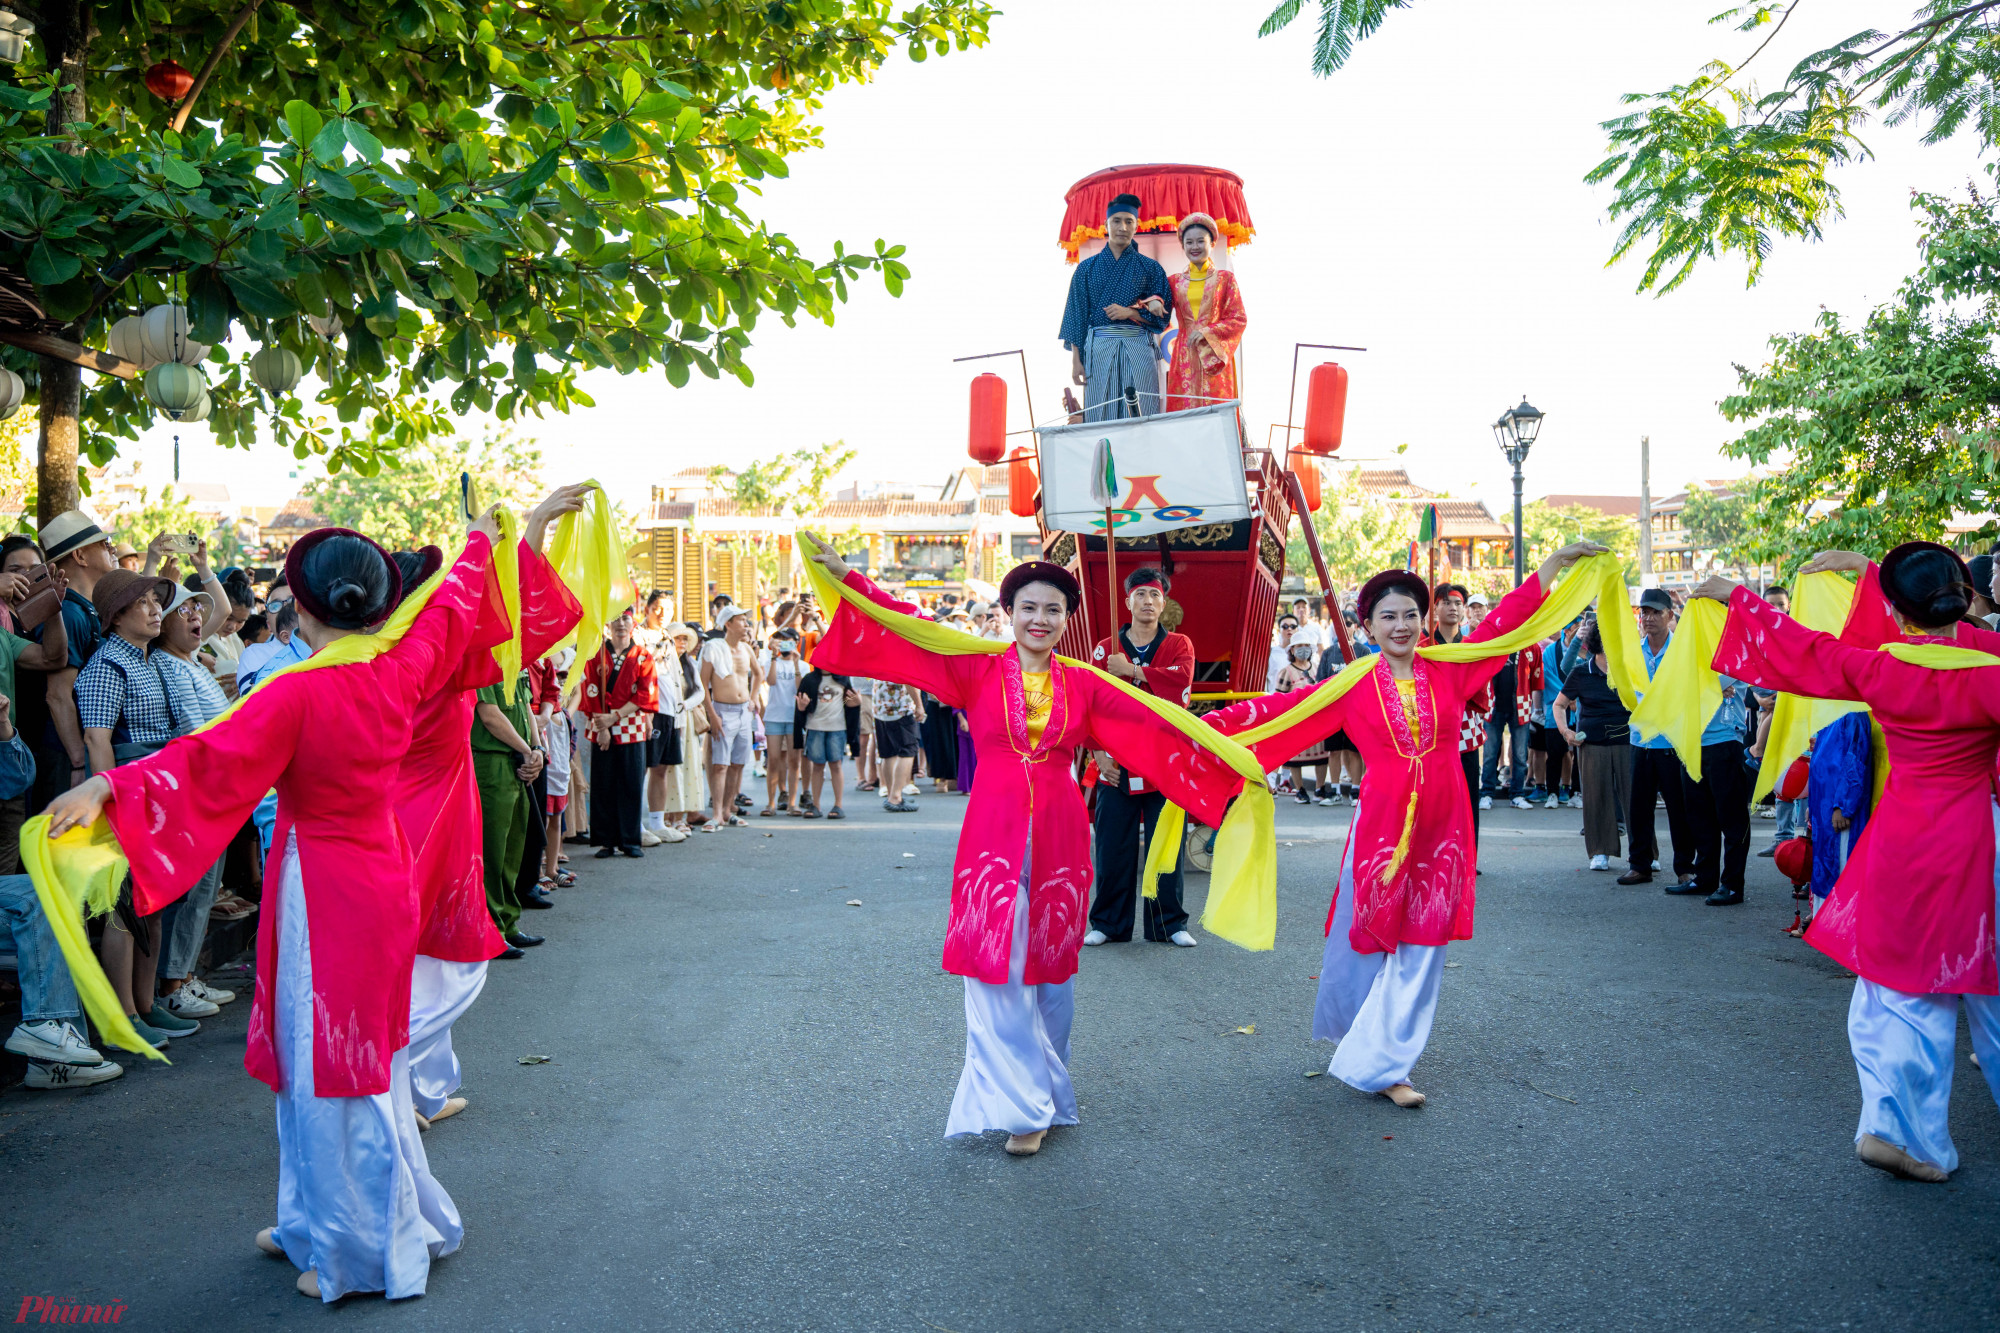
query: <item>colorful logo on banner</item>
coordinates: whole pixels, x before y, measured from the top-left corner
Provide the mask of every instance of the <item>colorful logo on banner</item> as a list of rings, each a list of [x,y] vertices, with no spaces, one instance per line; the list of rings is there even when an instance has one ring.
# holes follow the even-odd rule
[[[1142,476],[1125,476],[1121,478],[1129,488],[1118,506],[1109,511],[1110,518],[1120,528],[1148,519],[1179,524],[1198,522],[1206,511],[1203,507],[1171,503],[1159,490],[1161,474]],[[1094,526],[1094,530],[1101,533],[1105,528],[1104,516],[1100,516]]]

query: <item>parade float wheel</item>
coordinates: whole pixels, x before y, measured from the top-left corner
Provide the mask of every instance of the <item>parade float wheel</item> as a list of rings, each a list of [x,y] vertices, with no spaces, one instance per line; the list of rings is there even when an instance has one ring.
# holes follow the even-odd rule
[[[1214,830],[1191,820],[1186,823],[1184,847],[1184,863],[1187,869],[1206,874],[1211,870],[1213,858],[1213,847],[1216,834]]]

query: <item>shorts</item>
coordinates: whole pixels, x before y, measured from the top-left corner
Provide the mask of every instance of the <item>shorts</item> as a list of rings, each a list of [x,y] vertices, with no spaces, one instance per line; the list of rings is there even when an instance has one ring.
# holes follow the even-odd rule
[[[1567,752],[1570,747],[1556,728],[1539,726],[1534,729],[1531,739],[1530,748],[1550,756],[1559,756]]]
[[[672,715],[655,713],[652,733],[647,743],[646,763],[648,767],[672,766],[682,763],[682,751],[679,726]]]
[[[718,701],[711,703],[721,723],[720,731],[710,736],[711,745],[708,763],[712,766],[748,764],[752,758],[754,719],[748,703],[724,703]]]
[[[1327,739],[1326,746],[1329,753],[1336,752],[1353,752],[1358,753],[1358,748],[1343,729],[1334,733]]]
[[[920,737],[917,720],[912,716],[895,719],[875,719],[874,728],[879,758],[914,758],[920,750]]]
[[[790,720],[780,723],[773,722],[767,717],[763,723],[769,752],[773,754],[789,752],[798,748],[794,738],[794,724]]]
[[[565,811],[569,802],[569,798],[566,793],[561,795],[550,794],[547,798],[547,808],[546,813],[551,816],[558,815]]]
[[[844,760],[846,747],[846,731],[826,731],[806,730],[804,750],[807,762],[822,764],[838,764]]]

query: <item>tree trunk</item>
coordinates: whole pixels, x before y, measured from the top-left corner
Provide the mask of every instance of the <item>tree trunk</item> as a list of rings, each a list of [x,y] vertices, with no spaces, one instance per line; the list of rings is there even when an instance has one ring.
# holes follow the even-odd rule
[[[81,369],[74,364],[44,355],[40,363],[39,412],[41,430],[37,467],[38,519],[41,524],[81,503],[77,467],[80,437]],[[70,124],[88,121],[85,87],[86,57],[92,30],[91,0],[50,0],[42,6],[39,30],[49,68],[61,70],[60,88],[51,100],[46,125],[48,134],[61,135]],[[80,322],[66,332],[70,340],[81,342],[84,329]],[[67,151],[82,153],[81,145],[71,144]]]

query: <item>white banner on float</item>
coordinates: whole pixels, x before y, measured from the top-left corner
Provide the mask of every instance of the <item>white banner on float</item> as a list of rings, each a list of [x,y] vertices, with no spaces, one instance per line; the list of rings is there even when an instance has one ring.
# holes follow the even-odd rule
[[[1052,530],[1103,534],[1108,507],[1093,497],[1104,493],[1104,485],[1092,486],[1103,445],[1110,455],[1109,481],[1115,476],[1111,516],[1121,537],[1146,536],[1192,526],[1246,520],[1251,514],[1235,400],[1194,409],[1151,416],[1043,428],[1038,431],[1044,523]]]

